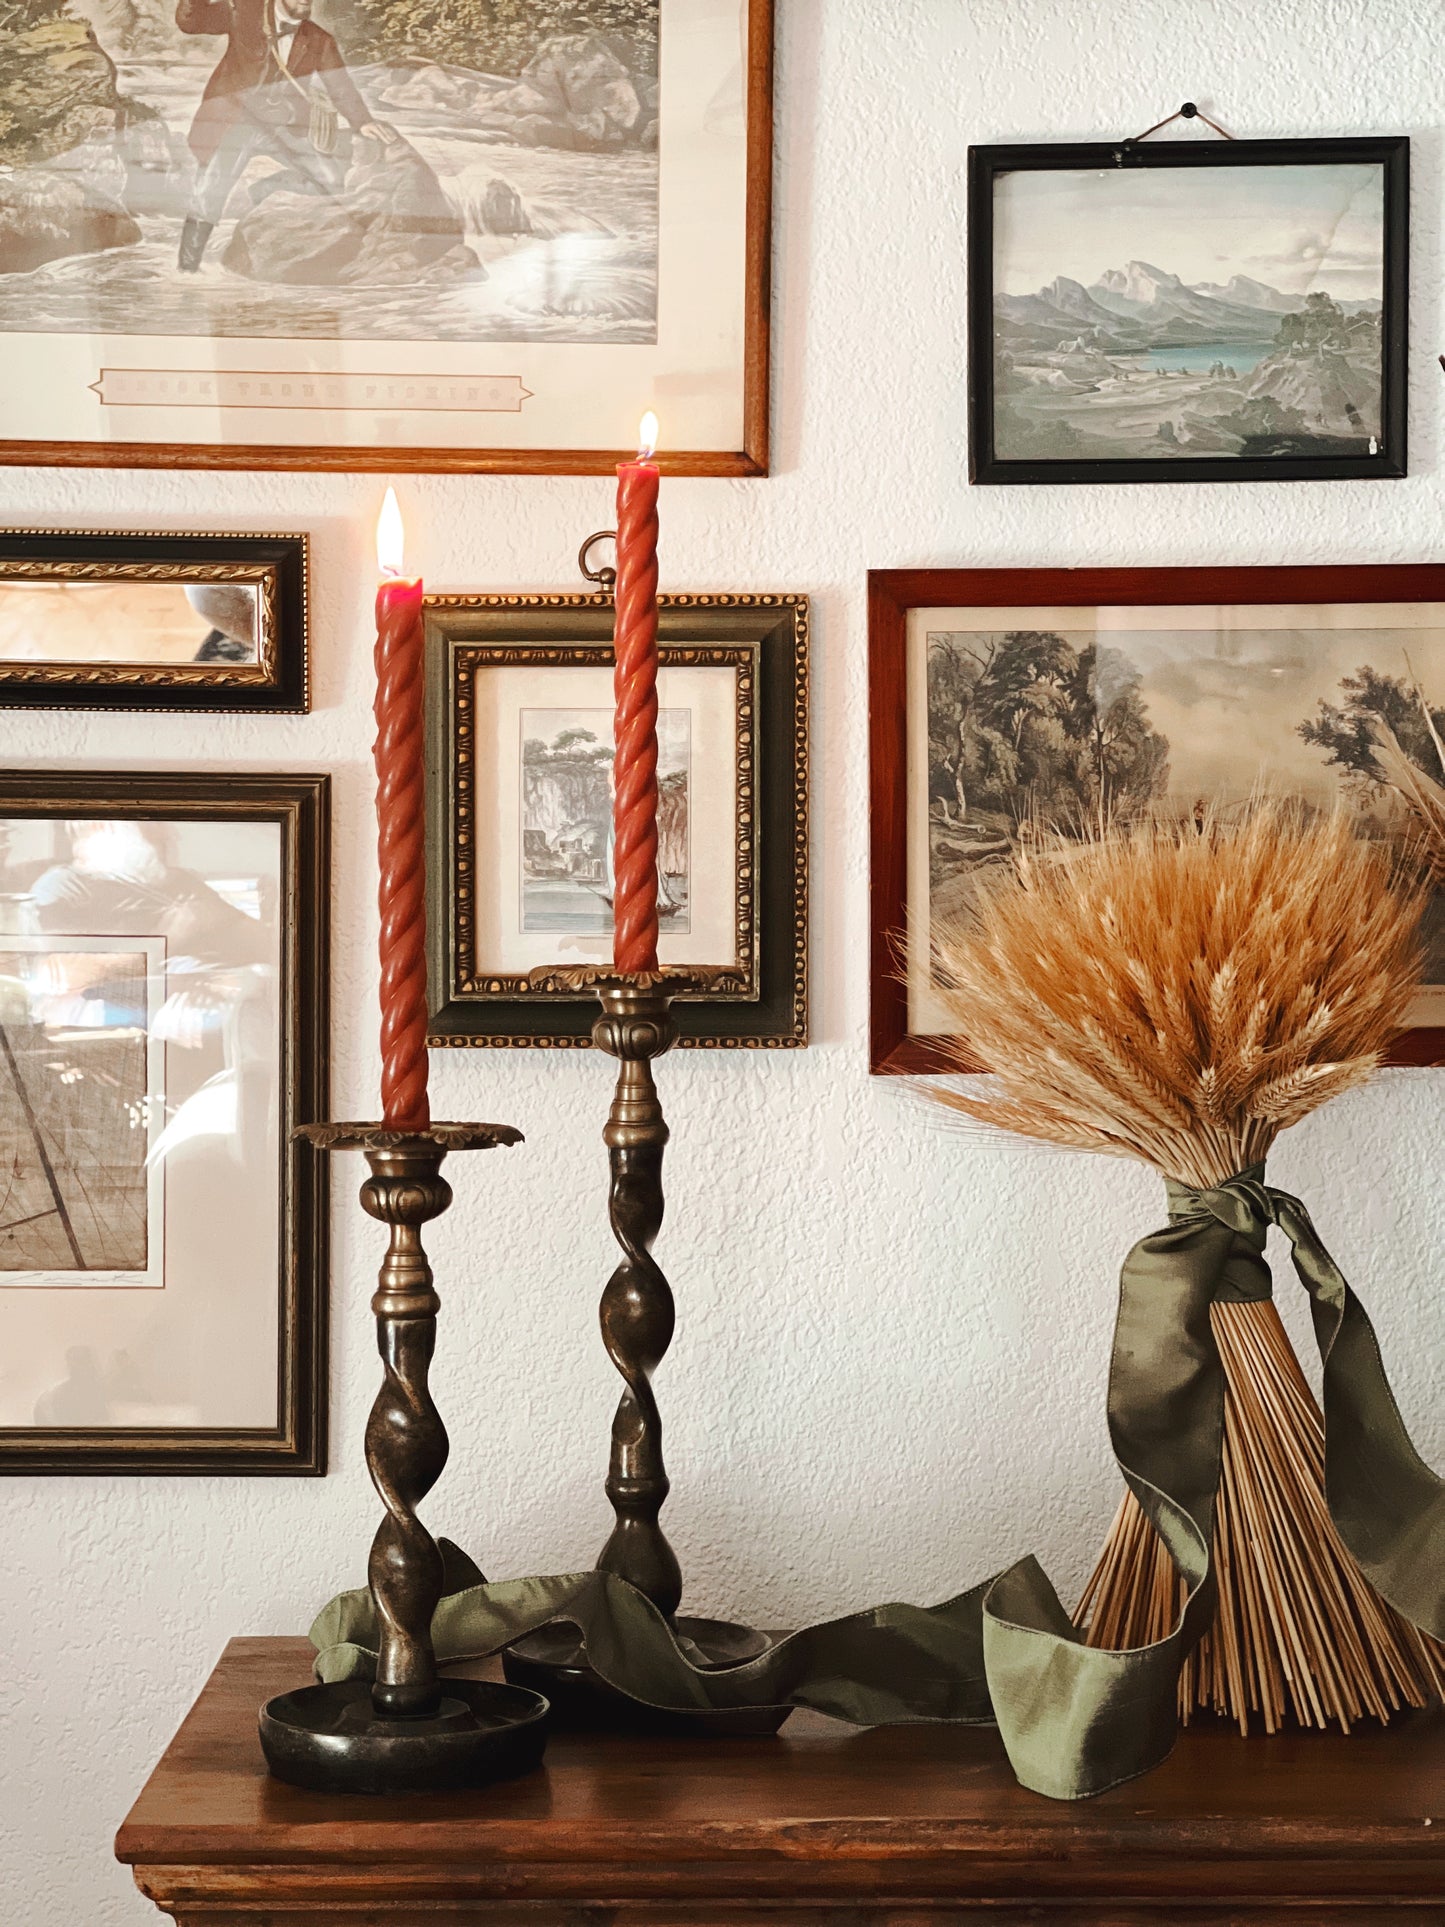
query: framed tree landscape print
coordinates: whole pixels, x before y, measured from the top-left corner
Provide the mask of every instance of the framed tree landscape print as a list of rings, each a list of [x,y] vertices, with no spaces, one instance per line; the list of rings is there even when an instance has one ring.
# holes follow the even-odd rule
[[[1409,853],[1418,843],[1409,803],[1414,771],[1437,785],[1445,781],[1445,564],[1262,568],[882,571],[870,575],[871,1067],[876,1073],[943,1069],[945,1018],[931,975],[931,933],[968,913],[980,880],[1027,848],[1089,835],[1102,817],[1117,824],[1241,808],[1260,790],[1297,798],[1306,810],[1347,809],[1361,833]],[[1445,1064],[1445,891],[1437,891],[1424,916],[1425,967],[1410,1026],[1398,1039],[1391,1062]]]
[[[772,0],[88,0],[16,0],[6,19],[0,179],[0,461],[59,464],[603,472],[631,447],[638,417],[650,407],[662,420],[664,466],[677,473],[752,474],[767,472]]]
[[[979,483],[1332,479],[1405,475],[1409,141],[1394,137],[985,147],[969,150],[969,357],[971,477]]]

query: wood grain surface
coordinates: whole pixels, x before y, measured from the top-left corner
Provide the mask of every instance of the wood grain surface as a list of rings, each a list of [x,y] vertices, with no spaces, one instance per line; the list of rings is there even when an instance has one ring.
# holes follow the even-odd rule
[[[308,1678],[310,1649],[303,1639],[234,1639],[121,1828],[115,1848],[145,1893],[180,1922],[215,1927],[267,1927],[298,1919],[317,1927],[623,1927],[818,1922],[820,1927],[904,1927],[974,1916],[1009,1927],[1038,1922],[1127,1926],[1299,1927],[1445,1921],[1445,1717],[1435,1710],[1346,1736],[1294,1734],[1246,1740],[1218,1723],[1190,1730],[1156,1773],[1087,1803],[1051,1803],[1018,1787],[993,1730],[933,1727],[855,1730],[810,1714],[795,1714],[776,1739],[695,1740],[556,1733],[541,1772],[482,1791],[391,1800],[320,1796],[267,1778],[254,1723],[260,1701]]]

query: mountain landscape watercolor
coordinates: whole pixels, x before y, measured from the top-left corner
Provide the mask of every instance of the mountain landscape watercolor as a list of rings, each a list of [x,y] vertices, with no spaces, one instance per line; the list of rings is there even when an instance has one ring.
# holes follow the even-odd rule
[[[994,181],[993,376],[995,453],[1000,459],[1031,461],[1376,455],[1381,445],[1384,389],[1385,167],[1379,160],[1114,170],[1034,169],[1000,173]]]

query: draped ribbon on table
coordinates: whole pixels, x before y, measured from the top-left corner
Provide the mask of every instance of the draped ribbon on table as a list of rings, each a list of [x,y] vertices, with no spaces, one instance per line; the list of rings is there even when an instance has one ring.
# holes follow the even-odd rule
[[[1268,1299],[1272,1287],[1263,1254],[1267,1228],[1276,1224],[1290,1242],[1295,1270],[1309,1297],[1323,1371],[1326,1500],[1339,1536],[1382,1597],[1423,1632],[1445,1639],[1445,1486],[1416,1453],[1394,1401],[1370,1320],[1319,1239],[1301,1202],[1265,1184],[1262,1164],[1209,1189],[1168,1182],[1169,1225],[1136,1243],[1123,1264],[1108,1394],[1109,1431],[1121,1472],[1185,1582],[1185,1601],[1174,1629],[1157,1643],[1124,1651],[1088,1647],[1033,1556],[933,1608],[890,1603],[801,1630],[741,1665],[702,1670],[651,1601],[615,1575],[599,1571],[489,1583],[451,1548],[451,1574],[432,1627],[439,1660],[479,1659],[553,1620],[577,1626],[594,1671],[641,1704],[681,1713],[747,1708],[808,1708],[859,1725],[929,1722],[996,1723],[1019,1782],[1053,1799],[1085,1798],[1146,1772],[1167,1756],[1178,1730],[1177,1683],[1181,1662],[1214,1613],[1211,1547],[1223,1428],[1224,1373],[1210,1323],[1211,1304]],[[375,1665],[375,1617],[366,1589],[333,1598],[311,1628],[318,1676],[329,1681],[368,1673]]]

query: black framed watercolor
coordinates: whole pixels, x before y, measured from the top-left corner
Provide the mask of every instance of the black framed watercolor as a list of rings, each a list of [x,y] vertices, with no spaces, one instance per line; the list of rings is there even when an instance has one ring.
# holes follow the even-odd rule
[[[1401,477],[1407,471],[1408,138],[1368,138],[1037,144],[972,148],[969,159],[969,375],[971,480],[982,484],[1287,480]]]

